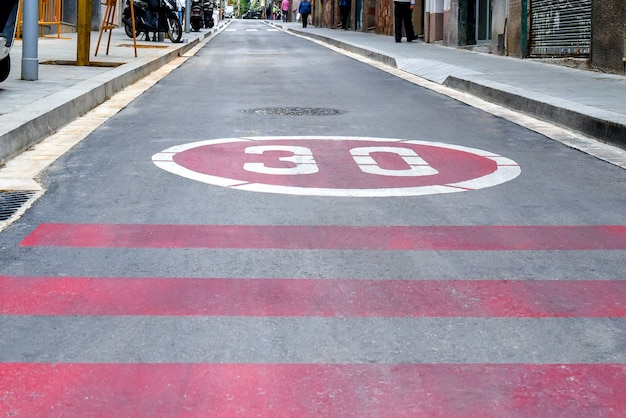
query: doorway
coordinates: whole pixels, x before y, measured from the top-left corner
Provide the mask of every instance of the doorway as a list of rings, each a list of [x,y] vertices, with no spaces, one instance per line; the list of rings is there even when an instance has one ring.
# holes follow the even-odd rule
[[[467,45],[474,45],[491,41],[492,37],[492,0],[468,0],[467,5]]]

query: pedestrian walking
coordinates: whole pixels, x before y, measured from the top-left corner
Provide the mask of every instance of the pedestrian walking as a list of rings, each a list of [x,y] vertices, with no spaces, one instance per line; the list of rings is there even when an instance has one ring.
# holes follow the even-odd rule
[[[184,21],[185,13],[184,15],[185,9],[185,4],[183,0],[176,0],[177,11],[179,19],[181,23],[181,25],[184,25],[185,23],[185,19]]]
[[[412,19],[411,0],[394,0],[394,9],[395,31],[395,42],[400,43],[402,38],[402,32],[403,24],[407,39],[407,42],[411,42],[416,39],[412,23]]]
[[[288,20],[288,14],[290,6],[290,4],[289,0],[282,0],[281,6],[282,16],[282,20],[283,22],[287,22]]]
[[[348,30],[347,25],[348,19],[350,15],[351,9],[351,0],[339,0],[339,4],[341,20],[341,26],[343,30]]]
[[[309,16],[311,13],[311,2],[308,0],[302,0],[299,7],[299,12],[301,15],[302,23],[302,27],[306,29],[308,21]]]

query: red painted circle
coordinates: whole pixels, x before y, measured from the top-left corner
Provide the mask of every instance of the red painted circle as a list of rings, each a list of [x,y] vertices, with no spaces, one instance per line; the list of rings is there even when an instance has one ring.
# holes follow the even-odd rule
[[[319,169],[318,173],[302,175],[285,175],[263,174],[242,169],[245,163],[263,163],[266,167],[279,168],[295,167],[295,162],[280,161],[278,157],[287,157],[294,155],[289,151],[268,151],[260,155],[246,154],[245,149],[257,145],[268,145],[266,141],[260,142],[249,141],[208,144],[177,153],[174,157],[174,163],[200,174],[239,180],[246,183],[258,183],[272,185],[323,188],[358,189],[415,187],[447,184],[460,182],[484,176],[494,172],[497,168],[496,161],[469,152],[430,145],[392,141],[386,142],[362,140],[352,140],[332,141],[320,139],[294,140],[272,140],[270,145],[306,147],[310,150]],[[439,173],[434,175],[401,177],[365,173],[358,166],[350,153],[351,149],[362,147],[380,147],[382,146],[410,148]],[[392,170],[405,170],[409,167],[399,154],[385,152],[375,152],[371,154],[381,168]]]
[[[381,138],[337,137],[251,137],[208,140],[174,146],[154,155],[152,159],[157,166],[172,173],[201,182],[236,189],[260,192],[318,196],[373,197],[410,196],[459,192],[490,187],[512,180],[520,174],[520,167],[512,160],[487,151],[455,145],[422,141]]]

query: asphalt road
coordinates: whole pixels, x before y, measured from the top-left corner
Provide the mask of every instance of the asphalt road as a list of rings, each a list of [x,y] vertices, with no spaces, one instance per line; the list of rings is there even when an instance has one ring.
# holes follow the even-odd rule
[[[624,416],[626,380],[626,171],[516,125],[259,22],[237,20],[199,52],[109,120],[41,175],[46,192],[20,219],[0,234],[0,414],[17,416],[373,416]]]

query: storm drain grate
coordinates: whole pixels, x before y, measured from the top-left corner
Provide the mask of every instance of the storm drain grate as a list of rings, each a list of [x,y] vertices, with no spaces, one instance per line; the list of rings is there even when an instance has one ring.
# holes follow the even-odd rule
[[[261,115],[270,115],[293,116],[322,116],[337,115],[345,113],[342,110],[329,108],[300,107],[299,107],[272,107],[268,108],[263,108],[246,110],[247,113],[253,113]]]
[[[0,221],[4,221],[10,218],[19,211],[19,209],[31,199],[36,193],[31,191],[18,191],[14,192],[0,192]]]

